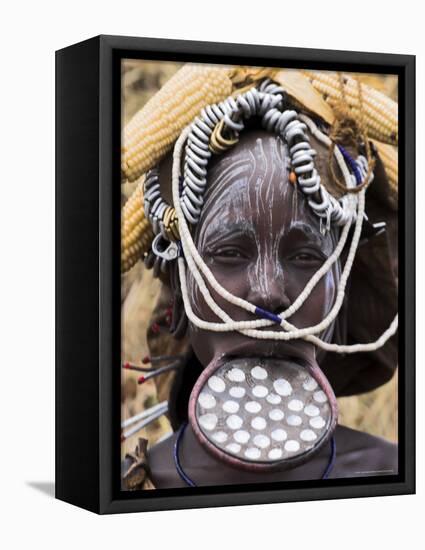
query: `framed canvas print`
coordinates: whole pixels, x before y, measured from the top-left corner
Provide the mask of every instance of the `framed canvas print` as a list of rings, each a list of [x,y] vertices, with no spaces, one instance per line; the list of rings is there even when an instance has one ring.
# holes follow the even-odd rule
[[[414,56],[315,50],[248,45],[100,36],[56,52],[57,175],[56,200],[57,283],[56,388],[56,497],[99,513],[106,513],[414,493],[414,122]]]

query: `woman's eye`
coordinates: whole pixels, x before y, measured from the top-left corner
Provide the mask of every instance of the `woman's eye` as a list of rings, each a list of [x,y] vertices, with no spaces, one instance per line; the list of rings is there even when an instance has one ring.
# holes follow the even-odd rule
[[[321,254],[311,251],[302,251],[293,254],[288,258],[292,261],[304,264],[321,264],[324,260]]]
[[[248,254],[239,248],[233,247],[223,247],[210,252],[210,256],[215,259],[220,260],[239,260],[246,259]]]
[[[302,254],[298,254],[292,259],[304,261],[314,260],[316,259],[313,255],[306,253],[300,253]]]
[[[243,257],[243,255],[241,251],[237,249],[233,248],[229,248],[227,249],[222,249],[216,252],[215,255],[230,258],[236,257],[239,258]]]

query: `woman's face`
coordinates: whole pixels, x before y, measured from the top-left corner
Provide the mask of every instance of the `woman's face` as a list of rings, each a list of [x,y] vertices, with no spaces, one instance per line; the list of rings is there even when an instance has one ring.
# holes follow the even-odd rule
[[[219,283],[231,293],[271,312],[280,313],[289,307],[300,294],[309,280],[333,251],[336,237],[333,233],[322,234],[318,217],[312,212],[302,192],[289,181],[290,166],[287,148],[280,138],[261,129],[242,134],[239,142],[234,148],[210,161],[208,173],[207,190],[200,220],[196,228],[195,243],[201,255]],[[291,356],[313,360],[315,355],[313,346],[303,340],[282,341],[253,339],[236,332],[216,333],[199,329],[190,323],[191,345],[204,367],[215,357],[222,355]],[[301,308],[288,320],[299,328],[315,325],[320,322],[331,308],[335,295],[339,264],[322,278]],[[207,305],[189,271],[189,299],[196,314],[207,321],[221,322]],[[214,300],[234,320],[253,320],[259,318],[227,302],[209,287]],[[262,330],[282,330],[277,325]],[[331,330],[325,336],[328,340]]]

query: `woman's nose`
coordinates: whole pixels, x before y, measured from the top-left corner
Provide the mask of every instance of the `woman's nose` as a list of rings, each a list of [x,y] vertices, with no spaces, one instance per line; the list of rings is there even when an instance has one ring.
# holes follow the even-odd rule
[[[256,306],[273,313],[278,314],[288,308],[291,304],[290,300],[287,294],[287,279],[285,271],[280,264],[271,260],[265,261],[263,258],[250,273],[248,277],[250,287],[248,301]]]

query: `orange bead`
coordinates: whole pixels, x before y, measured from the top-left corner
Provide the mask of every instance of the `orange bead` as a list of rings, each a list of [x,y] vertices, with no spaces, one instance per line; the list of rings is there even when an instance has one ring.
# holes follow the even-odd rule
[[[289,175],[289,181],[294,185],[295,185],[297,181],[297,177],[295,172],[293,171],[291,171]]]

